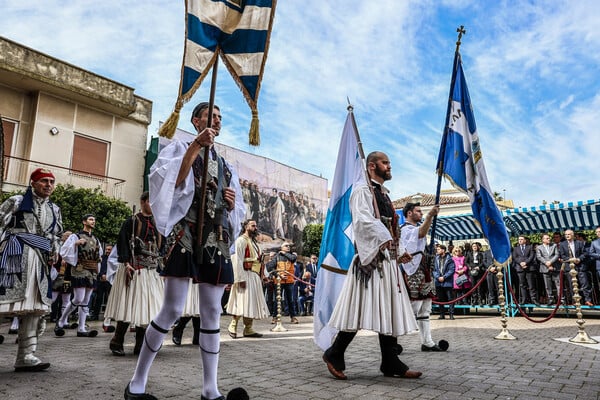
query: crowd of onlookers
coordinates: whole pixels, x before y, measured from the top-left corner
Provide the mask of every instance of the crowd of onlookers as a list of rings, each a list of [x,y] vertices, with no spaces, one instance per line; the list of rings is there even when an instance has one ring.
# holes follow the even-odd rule
[[[582,306],[593,306],[600,303],[600,226],[595,231],[598,239],[589,242],[583,233],[566,230],[563,235],[559,232],[541,235],[542,243],[532,243],[527,236],[519,236],[512,250],[509,272],[509,287],[505,287],[505,296],[514,295],[512,299],[520,304],[546,305],[551,307],[559,301],[564,305],[574,305],[571,263],[574,267]],[[450,242],[448,246],[441,244],[437,245],[433,274],[438,294],[438,302],[448,302],[458,298],[457,305],[481,306],[498,304],[498,289],[497,276],[498,268],[495,264],[490,249],[483,249],[480,242],[466,243],[456,247]],[[448,278],[439,280],[445,270]],[[487,278],[480,282],[486,271],[488,271]],[[560,274],[562,269],[564,272],[561,283]],[[445,311],[442,307],[442,318]],[[454,310],[450,310],[451,318]],[[476,289],[469,293],[477,285]]]

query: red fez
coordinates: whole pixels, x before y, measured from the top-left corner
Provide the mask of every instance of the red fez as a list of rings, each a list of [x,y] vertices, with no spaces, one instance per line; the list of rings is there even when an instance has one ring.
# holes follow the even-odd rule
[[[55,179],[55,177],[51,171],[47,169],[43,168],[37,168],[31,173],[30,178],[31,181],[36,182],[44,178],[50,178]]]

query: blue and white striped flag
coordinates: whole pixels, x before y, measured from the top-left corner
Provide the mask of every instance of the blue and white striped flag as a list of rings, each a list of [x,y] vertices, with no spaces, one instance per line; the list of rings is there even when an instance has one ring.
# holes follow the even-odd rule
[[[251,133],[255,129],[258,136],[258,121],[257,101],[268,50],[274,15],[276,0],[186,0],[186,38],[179,94],[174,114],[178,114],[183,104],[191,98],[217,60],[219,55],[241,90],[252,111],[252,124]],[[173,124],[166,122],[163,125],[168,132],[158,133],[162,136],[172,137],[174,130]],[[253,140],[251,134],[251,144],[258,145],[258,137]]]
[[[504,263],[509,260],[511,252],[510,242],[502,216],[494,200],[493,193],[489,184],[483,160],[479,137],[477,131],[473,111],[467,86],[462,67],[460,54],[457,50],[455,57],[446,125],[438,159],[438,174],[442,174],[451,182],[454,187],[468,195],[471,203],[473,215],[489,242],[495,260],[499,263]]]
[[[365,167],[359,152],[358,141],[352,111],[349,111],[340,144],[328,210],[321,243],[319,264],[320,268],[317,278],[314,303],[314,339],[316,344],[324,350],[328,348],[337,331],[327,325],[345,279],[345,274],[348,270],[354,254],[354,250],[350,208],[350,196],[354,185],[361,182],[365,182]]]

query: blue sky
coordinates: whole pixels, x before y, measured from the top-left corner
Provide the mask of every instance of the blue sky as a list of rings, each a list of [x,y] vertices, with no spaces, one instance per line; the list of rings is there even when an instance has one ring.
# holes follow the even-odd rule
[[[432,1],[279,0],[259,102],[262,144],[257,148],[248,146],[249,108],[225,68],[219,70],[216,99],[225,118],[220,142],[267,157],[332,180],[348,99],[352,101],[365,152],[386,150],[393,164],[393,178],[389,185],[393,200],[416,192],[435,193],[437,178],[434,172],[446,112],[457,26],[464,25],[467,32],[462,41],[461,53],[491,188],[524,207],[558,200],[563,202],[599,198],[600,142],[597,131],[600,124],[600,9],[594,1]],[[0,0],[0,35],[50,55],[135,88],[136,94],[153,101],[153,121],[148,133],[156,135],[159,121],[165,121],[173,108],[179,84],[184,38],[184,1],[148,0],[141,2],[106,0],[91,3],[83,0]],[[189,118],[193,103],[183,108],[179,128],[190,130]],[[207,78],[191,102],[196,103],[206,98],[210,84]]]

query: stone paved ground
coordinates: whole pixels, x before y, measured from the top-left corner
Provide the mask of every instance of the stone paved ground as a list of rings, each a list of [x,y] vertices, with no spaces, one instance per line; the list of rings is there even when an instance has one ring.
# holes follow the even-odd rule
[[[289,330],[284,333],[271,333],[269,321],[260,321],[255,325],[266,337],[259,339],[232,339],[226,334],[227,316],[222,317],[222,339],[220,373],[220,387],[224,392],[236,386],[245,386],[253,399],[287,399],[291,400],[322,399],[417,399],[497,399],[501,400],[558,399],[598,399],[600,391],[600,351],[595,349],[554,340],[574,336],[578,332],[575,318],[555,318],[545,324],[534,324],[521,317],[508,319],[508,329],[518,340],[494,340],[501,330],[499,316],[480,314],[460,317],[453,321],[432,319],[434,340],[446,339],[452,344],[448,353],[421,353],[417,334],[399,339],[405,350],[401,357],[412,369],[425,372],[420,380],[409,380],[383,377],[379,372],[379,350],[376,335],[367,332],[359,334],[349,348],[346,358],[348,381],[337,381],[331,377],[321,359],[322,352],[312,342],[312,317],[302,317],[299,325],[284,324]],[[132,333],[127,336],[126,357],[113,357],[108,349],[110,334],[102,333],[95,339],[76,338],[71,330],[64,338],[57,338],[50,332],[42,337],[38,355],[53,363],[49,371],[38,373],[14,373],[12,368],[16,351],[15,336],[7,335],[8,321],[3,320],[0,331],[6,338],[0,349],[0,400],[43,399],[121,399],[124,388],[132,374],[136,359],[131,353],[134,339]],[[147,389],[161,399],[200,399],[199,349],[191,344],[191,323],[185,333],[183,346],[177,347],[172,344],[169,336],[154,364]],[[591,336],[600,336],[600,319],[588,318],[585,331]]]

